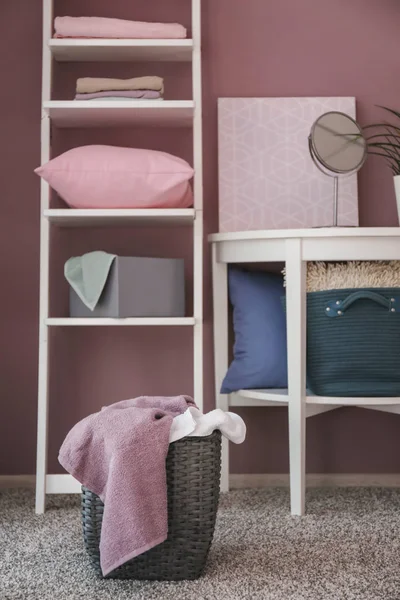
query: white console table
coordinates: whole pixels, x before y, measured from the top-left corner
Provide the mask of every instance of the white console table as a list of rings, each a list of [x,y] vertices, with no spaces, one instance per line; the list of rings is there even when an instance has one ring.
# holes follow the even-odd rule
[[[400,228],[322,228],[303,230],[262,230],[209,235],[212,246],[214,319],[214,346],[216,393],[217,406],[227,411],[229,407],[244,406],[288,406],[290,458],[290,479],[291,511],[293,515],[303,515],[305,510],[305,458],[306,418],[344,406],[354,406],[400,414],[400,398],[352,398],[320,397],[306,394],[306,271],[305,266],[307,261],[390,260],[400,260]],[[227,265],[237,263],[259,263],[264,262],[286,262],[287,308],[288,384],[288,390],[241,390],[234,394],[220,395],[221,382],[228,368],[228,298]],[[225,439],[223,443],[221,489],[226,492],[229,488],[229,468],[228,445]]]

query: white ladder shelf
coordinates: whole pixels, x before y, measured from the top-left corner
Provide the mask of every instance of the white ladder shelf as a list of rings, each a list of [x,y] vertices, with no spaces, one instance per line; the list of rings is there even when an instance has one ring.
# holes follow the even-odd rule
[[[36,488],[36,513],[44,513],[47,493],[80,493],[80,485],[70,475],[52,475],[47,473],[48,435],[48,396],[49,356],[48,327],[85,326],[193,326],[193,380],[194,398],[200,409],[203,405],[203,181],[202,158],[202,91],[201,68],[201,0],[191,0],[192,18],[192,39],[178,40],[111,40],[53,39],[53,0],[43,0],[42,103],[41,128],[41,165],[51,160],[51,127],[84,127],[134,125],[193,127],[194,209],[116,210],[90,210],[56,209],[50,207],[50,186],[41,179],[39,361]],[[49,288],[50,226],[72,227],[105,225],[153,226],[192,226],[193,233],[193,316],[176,319],[87,319],[49,318]],[[192,62],[192,100],[109,103],[86,103],[71,101],[55,101],[51,98],[53,61],[123,61],[128,62],[149,61]]]

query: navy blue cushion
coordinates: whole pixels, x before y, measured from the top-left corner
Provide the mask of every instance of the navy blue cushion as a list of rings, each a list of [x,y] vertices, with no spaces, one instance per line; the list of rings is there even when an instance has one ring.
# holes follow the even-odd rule
[[[287,388],[287,380],[286,319],[281,299],[284,294],[283,280],[282,276],[259,272],[249,272],[235,268],[229,268],[229,291],[230,299],[234,309],[233,318],[235,336],[234,353],[234,359],[230,366],[222,384],[221,393],[229,393],[242,389],[273,388]]]

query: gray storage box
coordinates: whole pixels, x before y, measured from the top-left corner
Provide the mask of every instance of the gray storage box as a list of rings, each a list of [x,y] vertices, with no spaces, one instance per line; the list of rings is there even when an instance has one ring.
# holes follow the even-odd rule
[[[104,317],[115,318],[138,317],[185,317],[185,300],[184,259],[168,259],[133,257],[116,257],[110,270],[109,276],[97,306],[92,312],[80,299],[74,290],[70,286],[70,317],[86,318],[91,317],[97,318]]]

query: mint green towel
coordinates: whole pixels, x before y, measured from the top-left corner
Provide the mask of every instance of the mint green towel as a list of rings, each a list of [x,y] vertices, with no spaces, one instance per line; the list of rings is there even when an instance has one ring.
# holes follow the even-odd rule
[[[72,257],[65,263],[64,270],[64,274],[66,279],[82,301],[89,309],[93,311],[99,300],[107,280],[112,265],[116,255],[110,254],[103,251],[94,251],[79,257]]]

